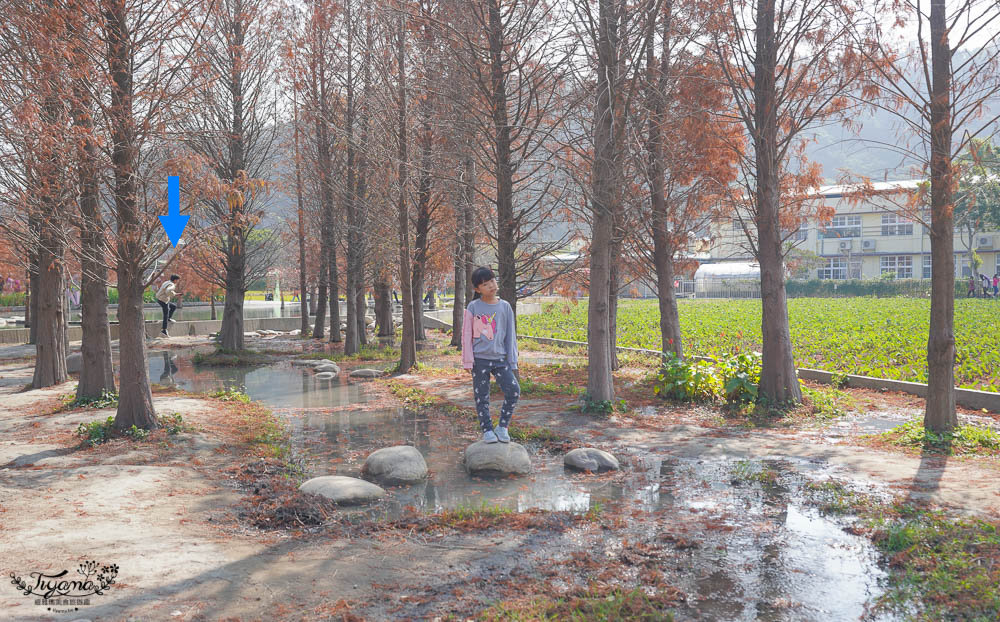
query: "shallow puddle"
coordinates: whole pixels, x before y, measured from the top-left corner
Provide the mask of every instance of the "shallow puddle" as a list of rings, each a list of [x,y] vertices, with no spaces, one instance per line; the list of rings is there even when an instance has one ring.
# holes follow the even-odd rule
[[[150,381],[190,391],[202,393],[226,389],[240,389],[252,398],[275,408],[331,408],[363,403],[369,400],[361,387],[365,381],[348,382],[344,377],[331,380],[318,380],[309,368],[294,367],[286,363],[253,368],[239,367],[216,367],[194,366],[190,355],[171,350],[149,352],[149,365]]]
[[[809,504],[804,487],[809,481],[830,476],[824,463],[801,460],[738,461],[724,458],[692,459],[627,448],[616,451],[623,471],[592,476],[564,469],[561,456],[530,442],[524,444],[531,456],[534,471],[527,477],[471,478],[462,465],[468,429],[447,418],[398,408],[376,409],[368,407],[363,381],[316,381],[311,370],[284,363],[255,369],[195,368],[187,357],[166,351],[150,353],[151,378],[197,392],[240,386],[252,397],[271,405],[291,422],[293,454],[301,460],[309,477],[334,474],[358,477],[365,458],[376,449],[403,444],[414,445],[423,455],[431,472],[427,481],[414,486],[389,488],[387,500],[366,508],[345,510],[358,519],[394,519],[412,508],[427,513],[459,508],[503,507],[517,512],[533,509],[582,513],[612,509],[626,521],[623,527],[607,533],[580,532],[608,556],[626,555],[625,547],[645,542],[664,552],[658,566],[688,598],[678,609],[682,619],[725,620],[850,620],[866,616],[866,605],[879,595],[885,574],[878,566],[876,552],[867,539],[847,533],[841,524],[824,516]],[[888,423],[870,421],[876,428]],[[885,615],[870,619],[893,620]]]

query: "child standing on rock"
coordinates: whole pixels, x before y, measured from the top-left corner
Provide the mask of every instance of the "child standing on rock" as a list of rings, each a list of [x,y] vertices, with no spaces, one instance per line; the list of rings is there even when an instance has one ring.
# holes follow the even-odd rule
[[[513,311],[510,304],[497,296],[498,287],[494,273],[488,267],[479,267],[471,274],[475,295],[465,311],[462,329],[462,353],[463,367],[471,371],[476,408],[485,443],[510,443],[508,426],[520,393],[519,383],[515,375],[518,354]],[[489,408],[490,374],[495,376],[504,394],[504,402],[500,412],[499,425],[494,429]]]

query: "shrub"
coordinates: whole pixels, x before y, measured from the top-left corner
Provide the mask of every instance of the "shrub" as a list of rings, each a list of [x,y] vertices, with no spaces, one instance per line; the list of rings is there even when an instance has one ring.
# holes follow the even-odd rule
[[[730,403],[737,403],[753,402],[757,400],[762,364],[761,354],[756,352],[742,352],[735,355],[723,355],[714,359],[721,374],[721,380],[726,401]]]
[[[654,393],[663,398],[685,401],[712,401],[720,397],[723,393],[723,387],[717,371],[712,364],[705,361],[698,361],[692,362],[679,358],[674,352],[665,352],[664,357],[664,362],[660,369],[654,388]]]

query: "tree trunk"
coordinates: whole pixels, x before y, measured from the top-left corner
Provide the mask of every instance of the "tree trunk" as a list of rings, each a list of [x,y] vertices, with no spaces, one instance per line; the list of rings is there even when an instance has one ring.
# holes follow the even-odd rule
[[[359,342],[359,347],[368,344],[367,335],[367,306],[366,291],[363,286],[358,286],[355,298],[355,316]]]
[[[331,240],[330,247],[329,278],[330,282],[330,343],[338,343],[342,342],[341,328],[341,317],[339,299],[339,278],[337,262],[336,245],[336,240]]]
[[[461,339],[465,306],[465,288],[463,282],[465,274],[463,240],[463,234],[460,227],[456,227],[457,233],[455,245],[454,274],[454,299],[452,319],[452,333],[450,345],[460,350],[462,345]],[[460,222],[463,218],[460,212],[457,216]]]
[[[326,262],[328,249],[328,245],[324,240],[321,245],[320,273],[318,298],[316,303],[315,320],[312,337],[316,339],[323,339],[325,335],[325,323],[327,304],[327,297]]]
[[[39,291],[38,264],[38,255],[37,250],[32,255],[28,278],[26,293],[25,321],[26,325],[29,329],[29,344],[37,344],[37,323],[35,319],[38,315],[38,297],[37,292]]]
[[[467,305],[473,299],[474,291],[471,280],[475,265],[475,216],[474,195],[475,171],[473,157],[467,157],[465,164],[465,200],[463,206],[463,257],[464,273],[463,286],[465,290],[464,299]]]
[[[103,392],[116,392],[108,310],[108,297],[107,290],[108,274],[103,243],[103,229],[98,199],[99,177],[96,165],[97,147],[91,136],[92,127],[89,118],[89,104],[85,99],[86,89],[77,89],[81,101],[76,123],[85,130],[84,143],[80,152],[80,207],[82,220],[80,229],[81,245],[80,261],[82,270],[81,279],[81,316],[82,334],[80,378],[77,389],[77,398],[99,398]]]
[[[415,331],[413,309],[420,301],[414,301],[410,280],[411,275],[409,238],[408,234],[409,216],[406,202],[408,171],[406,119],[407,106],[404,38],[406,17],[404,13],[400,18],[400,27],[398,31],[397,58],[399,70],[398,160],[399,191],[397,206],[399,246],[399,279],[403,297],[402,302],[402,316],[403,328],[398,371],[405,374],[416,365]]]
[[[789,329],[784,277],[782,239],[779,220],[780,200],[779,180],[780,166],[777,155],[778,127],[777,119],[776,68],[777,52],[774,33],[775,6],[773,2],[760,2],[757,7],[755,76],[754,81],[754,109],[756,133],[754,144],[757,175],[756,204],[756,222],[758,233],[758,257],[761,275],[763,357],[760,387],[760,396],[773,403],[785,404],[801,402],[801,391],[795,369]]]
[[[930,122],[931,134],[931,223],[932,283],[928,354],[928,391],[924,421],[925,429],[937,432],[951,431],[957,425],[954,380],[955,348],[954,325],[954,256],[953,175],[951,157],[953,122],[950,112],[951,66],[951,53],[947,29],[945,0],[932,0],[930,16],[932,73]]]
[[[614,94],[610,91],[617,84],[615,55],[618,35],[613,0],[599,0],[599,29],[597,47],[598,65],[594,119],[594,156],[592,168],[592,234],[591,238],[588,313],[588,379],[587,396],[594,402],[614,401],[610,328],[611,255],[610,251],[613,235],[615,164],[612,103]]]
[[[388,337],[391,341],[394,337],[394,331],[392,310],[391,287],[390,283],[377,278],[375,285],[375,306],[376,322],[378,330],[377,336],[383,339]]]
[[[230,244],[231,252],[227,254],[226,267],[226,287],[220,336],[220,349],[231,351],[244,351],[244,323],[243,312],[245,288],[244,284],[245,272],[245,261],[243,244],[238,241]]]
[[[616,262],[611,261],[609,265],[610,276],[609,297],[608,307],[609,311],[609,347],[611,359],[611,370],[617,370],[621,367],[617,354],[617,321],[618,297],[621,287],[621,274]],[[609,257],[620,257],[622,245],[617,232],[614,232]]]
[[[119,432],[130,429],[132,425],[147,430],[160,427],[153,406],[149,380],[145,325],[142,296],[143,287],[140,275],[133,275],[119,263],[119,298],[118,315],[119,321],[120,387],[119,402],[114,427]]]
[[[428,98],[424,98],[422,105],[423,126],[420,134],[421,154],[421,163],[417,196],[417,215],[415,231],[415,241],[412,283],[414,302],[414,315],[415,339],[422,341],[426,339],[423,323],[423,311],[424,281],[430,241],[429,236],[431,225],[431,190],[432,182],[430,170],[432,155],[432,134],[429,121]]]
[[[35,295],[37,314],[34,320],[37,327],[36,355],[32,387],[37,389],[63,383],[67,381],[66,348],[66,325],[64,311],[64,278],[62,262],[63,245],[59,237],[62,232],[50,230],[53,225],[47,223],[42,225],[42,235],[39,245],[39,287]]]
[[[503,39],[503,27],[499,0],[490,0],[488,8],[489,14],[489,40],[493,104],[492,108],[494,128],[496,134],[497,236],[499,296],[510,304],[516,318],[516,285],[515,232],[516,226],[513,207],[513,188],[511,156],[511,129],[508,118],[503,49],[506,43]]]
[[[137,164],[139,157],[132,106],[133,91],[132,76],[133,49],[129,31],[127,10],[124,3],[108,4],[104,15],[107,57],[112,81],[110,92],[112,159],[114,175],[113,193],[117,224],[117,271],[119,294],[118,318],[120,329],[120,382],[119,403],[113,427],[119,433],[134,426],[147,430],[160,427],[153,407],[148,373],[142,296],[144,287],[142,266],[145,255],[137,188]]]
[[[663,120],[665,112],[664,90],[669,64],[669,18],[664,23],[662,51],[658,70],[654,65],[653,38],[648,39],[647,59],[649,71],[648,82],[651,86],[649,100],[650,115],[647,148],[649,159],[649,176],[652,224],[653,256],[660,316],[661,352],[674,352],[679,357],[683,357],[683,353],[678,310],[673,282],[675,277],[673,259],[674,251],[670,236],[665,184],[665,165],[663,159],[663,137],[660,124]]]
[[[309,332],[309,316],[307,284],[307,272],[305,246],[305,227],[304,223],[305,217],[303,201],[303,195],[300,158],[299,153],[299,135],[297,115],[297,99],[295,105],[295,155],[296,177],[297,211],[297,230],[299,257],[300,326],[301,337],[307,337]],[[292,89],[294,96],[295,89]]]
[[[210,294],[210,298],[211,320],[213,321],[217,320],[217,314],[215,302],[216,297],[214,291]]]

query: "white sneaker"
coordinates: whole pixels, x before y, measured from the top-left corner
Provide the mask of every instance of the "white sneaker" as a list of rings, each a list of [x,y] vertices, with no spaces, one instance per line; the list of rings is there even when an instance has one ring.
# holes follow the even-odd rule
[[[172,318],[168,318],[168,322],[172,324],[175,323],[177,321]]]
[[[169,335],[167,331],[165,330],[161,330],[160,335],[164,337],[169,337]]]
[[[484,433],[483,437],[483,441],[488,444],[493,444],[498,442],[498,436],[496,432],[491,430]]]
[[[496,435],[500,443],[510,443],[510,438],[507,427],[498,426],[495,430]]]

